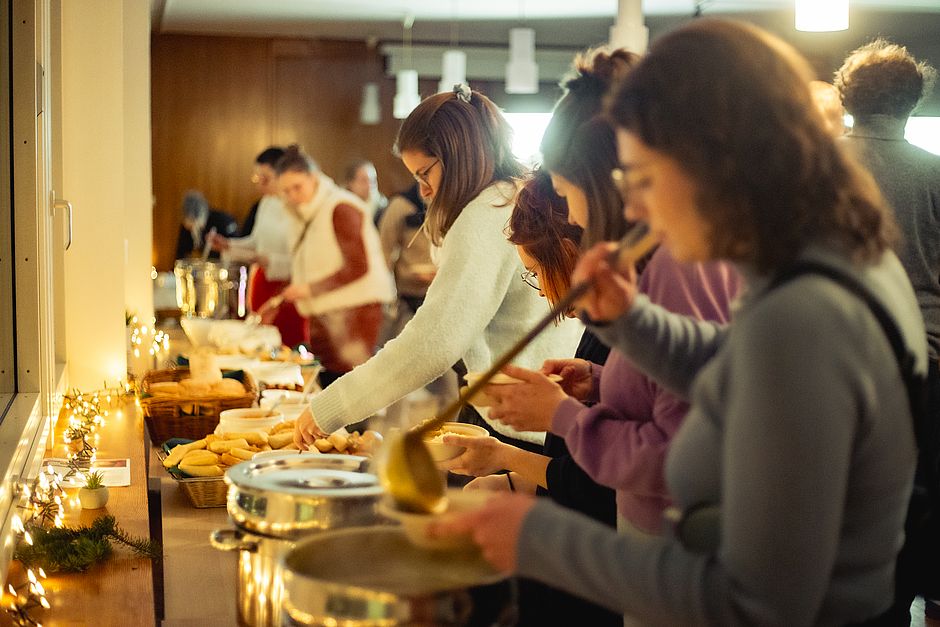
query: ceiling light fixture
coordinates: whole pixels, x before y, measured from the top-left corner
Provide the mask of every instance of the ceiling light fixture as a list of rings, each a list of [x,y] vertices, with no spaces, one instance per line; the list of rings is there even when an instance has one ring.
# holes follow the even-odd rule
[[[795,28],[800,31],[813,32],[827,32],[847,30],[849,26],[849,0],[795,0]]]
[[[530,28],[511,28],[510,33],[510,59],[506,67],[506,82],[505,91],[510,94],[533,94],[538,92],[538,67],[535,61],[535,31]]]
[[[441,78],[438,89],[439,92],[451,91],[455,85],[467,83],[466,74],[466,68],[467,56],[465,52],[458,50],[457,16],[457,0],[453,0],[452,11],[450,50],[443,51]]]
[[[397,119],[405,119],[420,103],[421,99],[418,90],[418,72],[413,69],[404,69],[398,71],[396,77],[396,92],[393,103],[393,116]],[[403,19],[404,36],[403,34],[403,42],[405,61],[405,67],[413,68],[413,62],[411,48],[411,31],[414,21],[414,16],[410,14]]]
[[[642,9],[642,0],[618,0],[618,10],[615,23],[610,29],[609,44],[611,48],[623,48],[638,54],[642,54],[646,51],[649,40],[649,29],[645,26]]]
[[[362,100],[360,108],[360,122],[364,125],[375,125],[380,123],[381,119],[381,111],[379,99],[379,84],[370,82],[363,85],[363,89]]]

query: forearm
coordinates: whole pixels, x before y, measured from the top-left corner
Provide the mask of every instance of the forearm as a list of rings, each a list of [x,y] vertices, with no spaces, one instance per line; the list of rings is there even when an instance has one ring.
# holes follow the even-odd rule
[[[547,488],[547,469],[551,458],[540,454],[527,451],[507,444],[503,456],[503,463],[506,470],[516,473],[524,480],[543,488]]]

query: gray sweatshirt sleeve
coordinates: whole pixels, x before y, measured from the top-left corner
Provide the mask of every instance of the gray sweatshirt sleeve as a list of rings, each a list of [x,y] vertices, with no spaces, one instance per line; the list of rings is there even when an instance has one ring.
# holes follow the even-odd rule
[[[623,316],[607,325],[591,326],[591,330],[609,346],[620,351],[645,374],[684,399],[688,398],[690,385],[701,367],[713,357],[725,339],[728,327],[713,322],[701,321],[669,312],[660,306],[653,304],[646,295],[638,293],[630,310]]]

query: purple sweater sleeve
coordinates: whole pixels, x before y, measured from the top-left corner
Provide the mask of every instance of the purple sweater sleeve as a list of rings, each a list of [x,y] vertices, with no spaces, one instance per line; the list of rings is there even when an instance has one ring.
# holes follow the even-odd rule
[[[570,397],[559,406],[553,418],[552,431],[563,437],[573,458],[598,483],[640,495],[657,496],[666,492],[662,468],[668,443],[678,429],[687,410],[686,404],[647,379],[631,367],[622,356],[612,351],[604,369],[600,387],[603,401],[589,408]]]

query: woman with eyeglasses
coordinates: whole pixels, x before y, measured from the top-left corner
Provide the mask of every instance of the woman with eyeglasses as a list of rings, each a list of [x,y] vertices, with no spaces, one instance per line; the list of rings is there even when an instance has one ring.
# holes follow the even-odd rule
[[[311,399],[310,410],[299,418],[294,437],[298,445],[310,445],[319,435],[363,419],[433,380],[460,362],[470,371],[484,371],[545,315],[546,302],[518,278],[524,269],[512,245],[507,242],[504,235],[518,183],[526,171],[511,152],[510,127],[498,109],[486,96],[459,85],[454,91],[439,93],[424,100],[402,123],[395,146],[406,168],[414,175],[427,206],[425,229],[436,251],[438,269],[421,307],[399,334],[370,359]],[[583,327],[576,321],[566,321],[546,331],[519,356],[518,363],[534,367],[550,356],[573,354]],[[540,448],[545,433],[521,434],[506,426],[490,425],[505,437],[524,440]],[[479,408],[484,420],[487,412]]]
[[[684,521],[680,536],[640,541],[573,517],[550,503],[514,495],[490,500],[483,509],[439,526],[435,533],[471,533],[499,569],[539,578],[655,625],[872,625],[893,602],[895,559],[901,545],[917,457],[910,400],[891,342],[863,293],[892,320],[916,376],[927,372],[925,332],[913,289],[890,245],[896,229],[870,175],[840,149],[810,97],[811,66],[788,44],[753,26],[731,21],[697,20],[662,37],[613,94],[610,107],[629,196],[629,216],[648,223],[681,262],[727,259],[738,267],[750,286],[729,327],[669,313],[638,293],[635,274],[606,264],[611,246],[599,246],[584,255],[573,278],[593,281],[594,288],[582,303],[598,334],[626,353],[636,366],[691,400],[689,415],[670,447],[665,476]]]
[[[564,439],[574,460],[597,482],[616,489],[621,530],[657,534],[662,530],[662,514],[670,501],[663,477],[664,455],[688,408],[685,402],[636,370],[623,355],[613,350],[602,367],[583,359],[556,359],[545,362],[539,373],[512,366],[505,372],[526,382],[515,386],[490,386],[486,391],[499,402],[491,409],[491,416],[517,429],[550,431]],[[569,219],[585,229],[588,244],[619,238],[629,225],[624,217],[622,197],[610,173],[618,164],[614,131],[600,115],[602,100],[615,75],[625,75],[638,58],[625,51],[598,50],[581,55],[575,62],[575,74],[565,82],[566,93],[560,100],[541,144],[546,168],[550,170],[555,189],[568,198]],[[653,253],[640,277],[640,290],[665,308],[706,320],[727,321],[730,303],[740,288],[736,273],[726,264],[679,265],[665,247]],[[560,384],[553,383],[546,375],[559,373],[563,378]]]

